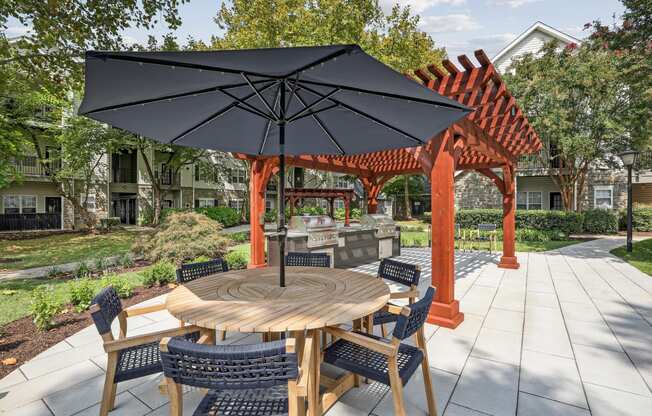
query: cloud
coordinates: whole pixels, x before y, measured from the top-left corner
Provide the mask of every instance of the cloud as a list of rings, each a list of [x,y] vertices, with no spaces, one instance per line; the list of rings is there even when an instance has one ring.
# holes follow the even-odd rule
[[[474,18],[469,15],[463,14],[448,14],[450,15],[428,16],[421,16],[420,23],[420,28],[426,32],[431,33],[460,32],[466,32],[476,30],[482,27]]]
[[[392,7],[397,3],[403,6],[410,6],[412,12],[418,14],[434,6],[443,5],[457,6],[465,4],[467,0],[380,0],[380,5],[385,12],[391,11]]]
[[[478,37],[470,38],[465,40],[451,41],[441,45],[446,47],[450,59],[462,54],[467,54],[467,56],[471,57],[476,49],[482,49],[490,57],[494,55],[511,41],[516,38],[517,35],[513,33],[501,33]]]
[[[20,25],[22,26],[13,26],[7,27],[6,31],[5,29],[5,34],[7,38],[10,38],[22,36],[27,34],[33,29],[29,26],[24,26]]]
[[[526,4],[542,1],[543,0],[490,0],[488,3],[492,5],[503,6],[507,6],[512,8],[516,8],[522,6]]]

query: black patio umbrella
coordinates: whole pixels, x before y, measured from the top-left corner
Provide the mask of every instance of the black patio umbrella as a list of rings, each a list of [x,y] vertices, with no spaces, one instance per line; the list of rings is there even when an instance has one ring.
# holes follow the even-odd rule
[[[191,52],[116,52],[90,51],[86,53],[85,95],[78,113],[163,143],[255,155],[279,155],[280,173],[278,230],[280,238],[280,285],[285,286],[284,251],[285,247],[284,170],[284,155],[347,155],[422,145],[471,110],[407,78],[368,55],[358,45],[332,45],[334,46]]]

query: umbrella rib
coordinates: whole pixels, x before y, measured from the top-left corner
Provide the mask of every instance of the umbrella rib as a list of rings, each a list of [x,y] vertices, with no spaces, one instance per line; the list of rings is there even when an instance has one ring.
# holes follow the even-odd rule
[[[88,115],[111,110],[122,109],[145,104],[149,104],[172,99],[182,98],[193,95],[199,95],[207,93],[219,91],[223,93],[222,89],[228,89],[241,87],[247,85],[247,83],[238,83],[236,84],[231,84],[221,87],[212,87],[181,93],[155,98],[136,101],[134,102],[119,104],[100,108],[83,113],[84,115]],[[260,83],[267,82],[272,84],[276,81],[268,80],[262,80],[254,81],[254,83]]]
[[[301,117],[298,117],[303,114],[307,111],[321,103],[341,90],[337,87],[336,89],[325,95],[320,98],[310,105],[306,106],[304,102],[302,101],[304,108],[288,118],[286,122],[292,122]],[[319,110],[315,111],[318,112]]]
[[[343,90],[362,93],[379,96],[404,100],[417,102],[430,105],[449,108],[471,112],[474,110],[461,104],[445,103],[439,103],[414,97],[403,96],[398,94],[388,93],[382,93],[370,90],[351,87],[315,81],[302,80],[301,84],[309,84],[319,86],[335,88],[339,88]]]
[[[332,133],[328,130],[319,117],[313,114],[312,117],[314,120],[320,127],[328,137],[334,145],[335,145],[342,155],[346,153],[344,151],[343,149],[336,139],[333,137]],[[296,95],[297,98],[304,106],[305,108],[306,105],[303,99],[297,94]]]
[[[172,144],[194,131],[200,128],[234,108],[237,107],[238,101],[237,101],[230,104],[209,116],[198,124],[185,131],[178,135],[169,142]],[[274,82],[263,88],[263,91],[267,89],[276,84],[276,82]],[[252,93],[244,98],[245,100],[250,98],[255,95]]]
[[[270,106],[266,99],[262,96],[258,90],[252,83],[245,73],[243,72],[241,75],[249,86],[255,93],[258,98],[260,99],[267,109],[278,121],[279,117]]]
[[[203,70],[233,74],[240,74],[244,72],[249,75],[277,79],[283,78],[283,76],[272,76],[265,74],[255,72],[238,70],[227,68],[216,67],[212,66],[174,61],[169,61],[161,59],[122,55],[118,55],[104,52],[87,52],[87,55],[91,57],[104,60],[109,59],[132,62],[142,63],[172,67],[178,67],[192,69]]]
[[[328,98],[328,100],[335,104],[347,109],[352,112],[360,116],[368,119],[389,129],[406,137],[414,141],[420,145],[424,145],[424,142],[410,134],[405,132],[398,128],[386,123],[379,119],[366,113],[356,109],[355,108],[340,101],[332,98]],[[301,88],[319,96],[323,95],[302,84]]]
[[[288,78],[305,70],[328,61],[336,58],[344,54],[349,53],[355,49],[357,45],[345,45],[343,48],[336,51],[313,62],[305,65],[283,76],[282,78]]]
[[[334,108],[339,107],[339,104],[332,104],[321,109],[309,112],[309,113],[296,117],[290,121],[295,122],[306,117],[309,117],[329,110]]]
[[[225,91],[221,91],[221,92],[235,100],[239,103],[246,106],[238,108],[245,110],[245,107],[252,113],[269,120],[276,121],[276,118],[267,114],[260,110],[256,107],[250,104],[245,101],[256,95],[256,92],[249,94],[246,98],[242,99],[230,93]],[[279,81],[277,81],[270,85],[277,85]]]
[[[271,120],[268,120],[266,126],[265,132],[261,145],[259,149],[258,154],[261,155],[263,151],[267,141],[269,132],[271,127]],[[274,109],[277,106],[279,98],[280,88],[275,92]]]
[[[286,114],[289,109],[294,95],[296,90],[296,88],[300,75],[301,74],[297,73],[293,81],[292,80],[293,84],[288,101],[286,104],[285,108],[283,110]]]

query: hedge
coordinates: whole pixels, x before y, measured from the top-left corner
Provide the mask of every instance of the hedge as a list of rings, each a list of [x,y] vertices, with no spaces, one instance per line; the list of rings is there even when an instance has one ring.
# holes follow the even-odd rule
[[[206,207],[193,209],[194,211],[205,215],[209,218],[218,222],[225,228],[237,225],[241,223],[241,213],[230,207],[221,206],[219,207]],[[163,221],[167,215],[172,212],[181,212],[190,211],[189,209],[167,208],[162,211],[161,216],[161,221]]]
[[[583,232],[583,216],[581,213],[561,211],[543,210],[516,210],[516,229],[529,229],[560,232],[566,235]],[[462,228],[476,228],[477,224],[484,223],[494,223],[501,229],[503,216],[502,210],[498,209],[464,209],[456,211],[456,223],[460,224]]]
[[[603,234],[616,233],[618,230],[618,214],[610,210],[600,209],[592,209],[584,212],[584,230],[589,233],[596,234]]]
[[[632,222],[633,230],[640,232],[652,232],[652,207],[643,207],[639,208],[633,208]],[[626,210],[620,211],[620,230],[626,230],[627,213]]]

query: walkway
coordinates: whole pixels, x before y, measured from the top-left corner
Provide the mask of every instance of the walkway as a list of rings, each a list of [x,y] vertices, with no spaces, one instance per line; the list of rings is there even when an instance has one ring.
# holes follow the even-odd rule
[[[607,253],[610,249],[625,242],[620,238],[597,240],[568,247],[555,252],[520,254],[521,270],[503,270],[496,267],[497,258],[486,253],[457,253],[456,293],[467,318],[456,331],[428,325],[427,332],[431,371],[434,378],[440,413],[449,416],[511,415],[628,416],[652,414],[652,278]],[[106,358],[94,328],[87,328],[45,352],[0,381],[0,410],[12,415],[97,415]],[[160,375],[119,384],[117,408],[111,415],[168,415],[167,399],[156,390]],[[329,416],[393,415],[391,396],[385,387],[373,383],[348,392],[329,412]],[[176,326],[176,322],[164,311],[130,319],[130,335]],[[426,405],[419,370],[406,388],[407,414],[414,416],[425,414]],[[423,287],[429,282],[429,252],[424,249],[405,249],[400,259],[423,264]],[[191,414],[199,397],[198,391],[189,391],[184,402],[187,414]],[[257,335],[228,334],[227,343],[255,342]],[[377,263],[357,268],[375,274]]]

